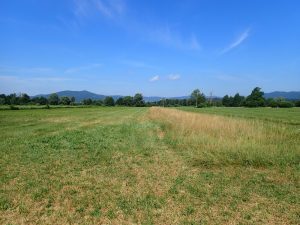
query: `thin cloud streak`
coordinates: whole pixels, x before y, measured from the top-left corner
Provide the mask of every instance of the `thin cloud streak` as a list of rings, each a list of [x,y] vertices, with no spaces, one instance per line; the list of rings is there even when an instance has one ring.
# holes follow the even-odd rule
[[[25,77],[15,76],[3,75],[5,76],[0,76],[0,81],[20,81],[18,82],[27,81],[33,81],[50,82],[56,82],[67,81],[76,80],[80,80],[82,79],[78,79],[63,77],[54,76],[46,77],[31,77],[27,78]]]
[[[124,3],[120,1],[107,1],[97,0],[99,1],[95,1],[96,6],[99,12],[103,14],[104,16],[112,18],[116,16],[121,15],[124,11]]]
[[[238,38],[227,47],[223,49],[220,53],[220,55],[224,54],[232,50],[242,44],[249,36],[250,32],[250,28],[249,28],[243,32]]]
[[[102,66],[102,64],[96,63],[92,64],[91,64],[84,66],[69,68],[64,71],[64,73],[68,74],[72,73],[76,73],[81,71],[93,69],[98,68]]]
[[[151,29],[148,30],[149,36],[151,40],[165,45],[167,46],[174,47],[178,49],[189,50],[201,50],[201,47],[197,38],[193,33],[189,38],[184,38],[180,35],[172,30],[171,30],[169,26],[165,26],[157,29],[149,30]]]
[[[4,66],[0,66],[0,74],[1,72],[8,73],[43,73],[41,74],[52,72],[55,70],[53,68],[45,67],[16,67]]]
[[[83,17],[88,17],[95,13],[99,13],[103,16],[110,19],[113,19],[121,15],[125,12],[125,3],[121,0],[110,1],[108,0],[74,0],[74,9],[73,11],[76,17],[80,19]]]
[[[124,0],[74,0],[73,9],[73,13],[76,17],[78,21],[82,23],[84,18],[91,17],[97,13],[100,13],[103,17],[115,22],[122,28],[126,29],[141,35],[142,38],[152,42],[154,42],[170,47],[182,50],[192,50],[196,51],[201,50],[201,46],[196,36],[192,31],[190,35],[183,35],[175,30],[171,29],[168,25],[164,26],[158,25],[153,27],[141,22],[138,18],[134,18],[128,19],[125,14],[127,7]],[[77,27],[80,25],[74,22],[67,26]],[[135,26],[135,29],[131,28]],[[67,22],[63,21],[65,24]]]
[[[172,81],[180,79],[181,76],[178,74],[170,74],[168,77],[169,80],[174,80]]]
[[[163,76],[162,79],[164,80],[168,80],[173,81],[178,80],[182,77],[178,74],[170,74],[167,76]],[[158,75],[154,76],[148,81],[153,82],[160,80],[162,78]]]
[[[161,78],[157,75],[153,77],[148,81],[153,82],[157,81]]]
[[[124,60],[120,61],[120,63],[130,67],[139,68],[144,68],[153,69],[158,67],[153,66],[141,61],[131,60]]]

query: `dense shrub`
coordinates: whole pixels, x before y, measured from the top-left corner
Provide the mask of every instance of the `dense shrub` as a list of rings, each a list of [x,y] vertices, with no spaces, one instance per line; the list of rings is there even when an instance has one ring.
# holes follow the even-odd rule
[[[10,109],[13,110],[19,110],[19,108],[13,105],[10,105]]]
[[[294,106],[295,105],[291,102],[287,101],[283,98],[278,98],[274,99],[268,99],[267,102],[267,106],[269,106],[275,108],[277,107],[282,108],[290,108]]]

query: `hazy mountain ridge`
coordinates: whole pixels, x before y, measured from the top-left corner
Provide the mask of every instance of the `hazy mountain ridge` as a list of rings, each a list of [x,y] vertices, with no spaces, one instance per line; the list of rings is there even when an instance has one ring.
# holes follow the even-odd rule
[[[70,97],[74,96],[76,101],[76,102],[80,102],[84,99],[90,98],[94,100],[97,100],[104,99],[107,95],[96,94],[85,90],[81,91],[73,91],[68,90],[64,91],[56,92],[57,93],[59,97],[65,96]],[[287,99],[292,100],[300,99],[300,91],[293,91],[287,92],[276,91],[272,92],[263,94],[265,98],[272,98],[283,97]],[[158,101],[164,98],[173,99],[186,99],[190,97],[190,96],[167,97],[154,96],[144,96],[144,101],[149,102]],[[38,97],[42,96],[47,98],[51,94],[39,94],[31,97]],[[112,96],[115,100],[120,97],[124,97],[125,96],[117,95],[112,95]],[[211,98],[218,99],[223,98],[221,97],[214,96]]]
[[[264,96],[266,98],[275,98],[282,97],[286,99],[292,100],[296,100],[300,99],[300,91],[291,91],[287,92],[277,91],[273,91],[275,92],[265,93]]]

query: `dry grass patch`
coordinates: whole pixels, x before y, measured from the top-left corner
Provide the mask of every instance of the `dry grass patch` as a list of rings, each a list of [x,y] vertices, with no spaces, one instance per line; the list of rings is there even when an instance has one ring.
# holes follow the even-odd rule
[[[224,224],[297,224],[299,221],[300,191],[299,187],[300,137],[295,127],[284,124],[276,124],[258,120],[249,120],[212,115],[200,114],[180,111],[175,109],[157,108],[150,108],[149,118],[160,123],[165,132],[165,142],[172,146],[174,152],[182,157],[186,164],[186,168],[177,179],[171,191],[176,201],[181,202],[182,206],[188,207],[182,213],[187,216],[183,216],[181,222],[185,223]]]
[[[182,155],[189,155],[193,160],[192,164],[201,164],[209,166],[220,164],[237,164],[257,166],[280,165],[298,165],[300,156],[300,134],[295,128],[284,125],[264,122],[257,120],[248,120],[236,118],[231,118],[220,116],[200,114],[180,111],[175,109],[168,109],[155,107],[150,109],[150,118],[162,123],[168,131],[168,135],[170,138],[170,143],[175,145],[183,151]]]

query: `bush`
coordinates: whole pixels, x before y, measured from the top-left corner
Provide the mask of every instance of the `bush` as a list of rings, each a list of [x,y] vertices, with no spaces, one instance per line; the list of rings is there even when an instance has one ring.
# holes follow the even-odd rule
[[[276,99],[269,99],[268,102],[268,106],[275,108],[277,107],[282,108],[290,108],[294,106],[295,105],[291,102],[287,101],[282,98],[278,98]]]
[[[10,105],[10,109],[13,110],[19,110],[19,108],[14,106],[15,105]]]
[[[197,107],[198,108],[202,108],[207,107],[207,103],[199,103]]]
[[[278,107],[283,108],[290,108],[294,106],[295,105],[291,102],[286,101],[282,101],[278,103]]]

